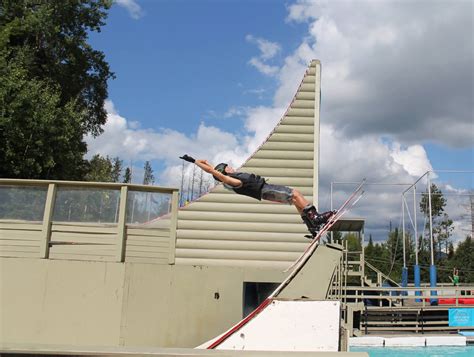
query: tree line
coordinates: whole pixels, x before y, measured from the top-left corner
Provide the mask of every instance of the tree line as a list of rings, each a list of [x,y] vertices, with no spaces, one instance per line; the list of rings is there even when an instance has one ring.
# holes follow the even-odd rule
[[[453,222],[445,210],[447,202],[441,190],[436,184],[431,184],[431,192],[433,227],[433,256],[437,271],[438,282],[445,283],[452,283],[453,269],[458,269],[461,283],[472,283],[474,279],[474,242],[472,238],[472,233],[465,236],[464,240],[455,247],[453,240]],[[374,242],[371,234],[367,245],[363,249],[361,239],[357,234],[350,233],[343,236],[340,232],[335,232],[334,239],[339,242],[346,240],[349,251],[360,252],[364,249],[365,260],[395,281],[401,282],[403,263],[403,232],[398,226],[388,232],[387,239],[383,242]],[[423,232],[417,237],[418,257],[422,282],[429,282],[429,271],[431,263],[431,257],[428,215],[428,192],[424,192],[418,209],[426,216],[426,225]],[[405,232],[406,265],[409,271],[409,283],[414,281],[413,268],[416,262],[415,245],[414,237],[411,233]],[[474,202],[474,195],[469,195],[470,202]],[[472,204],[465,208],[469,212],[472,208]],[[472,221],[472,212],[466,215]],[[473,222],[467,222],[471,227]]]
[[[112,158],[108,156],[104,157],[99,154],[95,154],[87,163],[87,170],[84,178],[86,181],[105,182],[113,182],[132,183],[133,175],[133,170],[131,166],[125,167],[124,166],[123,160],[118,157]],[[142,185],[153,185],[155,182],[154,172],[149,161],[145,161],[143,169],[143,177],[141,181]]]

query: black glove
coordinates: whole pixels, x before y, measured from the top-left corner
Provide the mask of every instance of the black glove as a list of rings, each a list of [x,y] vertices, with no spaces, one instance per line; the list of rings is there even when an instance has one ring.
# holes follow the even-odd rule
[[[189,156],[186,154],[181,157],[179,157],[179,158],[192,163],[195,163],[195,159],[193,157]]]

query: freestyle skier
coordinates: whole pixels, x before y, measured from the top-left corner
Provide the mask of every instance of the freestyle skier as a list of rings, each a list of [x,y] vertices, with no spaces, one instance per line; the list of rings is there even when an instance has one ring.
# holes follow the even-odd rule
[[[287,186],[268,184],[261,176],[250,173],[241,172],[237,172],[231,167],[225,163],[221,163],[214,167],[207,160],[197,160],[187,155],[182,155],[181,159],[195,164],[206,172],[212,174],[215,180],[223,183],[224,187],[239,194],[244,195],[260,200],[265,200],[294,205],[306,225],[314,237],[319,228],[328,221],[331,216],[335,214],[335,211],[329,211],[322,213],[318,213],[315,207],[297,190]]]

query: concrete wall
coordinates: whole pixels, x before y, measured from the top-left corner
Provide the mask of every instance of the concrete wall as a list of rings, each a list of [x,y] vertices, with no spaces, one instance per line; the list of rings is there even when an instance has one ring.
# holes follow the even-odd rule
[[[112,263],[98,262],[60,261],[34,259],[0,258],[1,306],[0,316],[1,320],[0,340],[4,342],[49,344],[58,342],[75,346],[86,343],[90,345],[116,345],[120,332],[122,303],[123,299],[122,288],[124,281],[125,265]]]
[[[254,268],[165,265],[130,263],[70,261],[47,259],[0,258],[0,280],[1,284],[0,307],[0,343],[43,344],[58,344],[74,346],[135,346],[158,347],[195,347],[225,331],[242,319],[243,297],[243,282],[280,282],[285,278],[285,274],[277,270]],[[297,277],[280,294],[280,298],[297,299],[304,297],[324,300],[329,283],[342,252],[321,245]]]
[[[242,318],[243,281],[280,282],[284,277],[281,272],[267,269],[247,268],[160,265],[152,264],[72,261],[10,258],[0,258],[1,297],[0,302],[0,343],[57,344],[76,346],[148,346],[171,347],[194,347],[222,332]]]

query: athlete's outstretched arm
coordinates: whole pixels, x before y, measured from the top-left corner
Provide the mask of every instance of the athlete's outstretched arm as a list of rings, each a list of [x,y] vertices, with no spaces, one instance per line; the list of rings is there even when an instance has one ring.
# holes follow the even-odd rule
[[[196,160],[193,158],[187,155],[183,155],[182,157],[179,157],[184,160],[195,164],[199,167],[206,172],[211,174],[217,178],[222,182],[234,187],[238,187],[242,184],[240,180],[227,176],[216,170],[214,168],[207,160],[199,160],[201,159]]]
[[[196,165],[206,172],[209,173],[213,174],[212,170],[213,171],[215,171],[212,165],[206,160],[196,160],[195,163]]]

